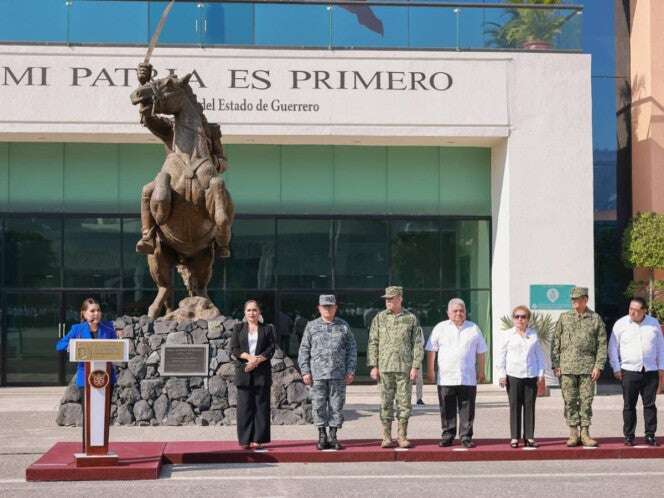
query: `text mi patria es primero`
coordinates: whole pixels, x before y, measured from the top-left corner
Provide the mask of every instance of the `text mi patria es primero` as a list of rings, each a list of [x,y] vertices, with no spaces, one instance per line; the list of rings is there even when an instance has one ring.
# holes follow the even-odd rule
[[[316,70],[290,69],[278,75],[278,87],[291,91],[408,91],[443,92],[450,89],[454,82],[452,75],[444,71],[405,71],[383,70],[370,71],[350,70]],[[277,98],[261,98],[250,100],[246,98],[232,99],[225,97],[199,97],[204,110],[228,112],[317,112],[321,107],[316,103],[287,102]],[[75,66],[60,69],[70,72],[67,83],[71,87],[131,87],[136,85],[135,68],[127,67],[97,67]],[[227,89],[257,92],[275,89],[277,85],[273,83],[275,72],[269,69],[225,69],[215,80]],[[43,66],[0,66],[0,86],[52,86],[52,79],[62,84],[63,78],[51,78],[54,68]],[[189,83],[202,89],[209,88],[210,76],[203,71],[205,81],[200,71],[194,69]],[[166,68],[165,73],[184,75],[183,71],[173,68]],[[160,77],[156,70],[152,77]]]

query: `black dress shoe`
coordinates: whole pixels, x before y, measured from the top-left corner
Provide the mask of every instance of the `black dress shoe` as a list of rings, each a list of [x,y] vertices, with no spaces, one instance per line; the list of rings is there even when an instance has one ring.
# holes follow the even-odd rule
[[[650,446],[659,446],[659,444],[656,439],[654,435],[655,434],[646,434],[645,439],[646,444]]]
[[[635,444],[635,440],[634,436],[626,436],[624,439],[624,445],[627,446],[634,446]]]
[[[466,438],[462,439],[462,445],[466,448],[471,448],[475,447],[475,443],[469,438]]]
[[[441,447],[447,447],[452,446],[453,442],[453,438],[444,438],[440,440],[438,444]]]

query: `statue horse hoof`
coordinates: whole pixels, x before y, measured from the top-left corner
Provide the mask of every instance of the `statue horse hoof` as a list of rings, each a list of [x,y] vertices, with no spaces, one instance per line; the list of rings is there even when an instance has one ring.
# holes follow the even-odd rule
[[[152,305],[148,308],[148,317],[152,319],[156,319],[158,317],[160,306]]]
[[[155,250],[154,243],[151,241],[147,241],[141,238],[137,243],[135,248],[137,253],[140,253],[148,255],[150,254],[154,254]]]

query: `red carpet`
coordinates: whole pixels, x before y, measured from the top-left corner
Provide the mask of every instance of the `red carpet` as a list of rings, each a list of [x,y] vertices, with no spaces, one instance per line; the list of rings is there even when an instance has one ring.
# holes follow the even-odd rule
[[[604,459],[637,458],[664,458],[664,447],[624,447],[622,438],[600,439],[601,446],[595,449],[567,448],[564,444],[565,438],[538,439],[540,447],[536,449],[512,449],[506,440],[476,440],[477,447],[467,450],[456,440],[453,446],[445,448],[438,447],[437,440],[411,440],[414,446],[407,450],[381,449],[377,439],[341,441],[346,449],[339,451],[317,451],[314,441],[276,441],[268,445],[266,452],[243,450],[234,442],[225,441],[213,442],[175,442],[167,443],[164,452],[165,463],[244,463],[345,462],[416,461],[486,461],[509,460]]]
[[[435,461],[557,460],[588,459],[664,458],[664,447],[624,447],[621,438],[600,438],[600,447],[595,449],[567,448],[563,438],[538,439],[540,447],[536,449],[510,448],[506,440],[476,440],[477,447],[469,450],[464,449],[457,440],[452,447],[442,448],[437,446],[437,440],[413,440],[413,448],[406,450],[380,449],[377,439],[342,441],[346,449],[339,451],[317,451],[314,441],[276,441],[267,446],[267,451],[242,450],[234,441],[192,441],[161,443],[111,443],[111,449],[119,455],[120,465],[113,467],[75,468],[73,453],[80,451],[80,443],[58,443],[26,470],[26,481],[116,480],[158,479],[161,464],[224,463],[288,463],[363,462],[403,461],[412,462]]]
[[[163,451],[166,445],[165,443],[110,443],[110,450],[118,454],[119,462],[118,466],[76,468],[74,454],[81,451],[81,443],[62,442],[56,444],[36,461],[26,469],[26,481],[67,481],[122,480],[137,480],[158,479],[163,459]]]

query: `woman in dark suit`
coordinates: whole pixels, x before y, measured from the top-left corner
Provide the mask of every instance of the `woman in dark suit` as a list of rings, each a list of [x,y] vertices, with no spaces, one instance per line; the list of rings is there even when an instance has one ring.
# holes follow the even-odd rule
[[[230,345],[231,351],[236,359],[235,382],[238,391],[237,398],[237,425],[238,441],[243,448],[248,449],[251,445],[257,448],[261,448],[263,444],[270,442],[270,425],[271,359],[275,349],[275,340],[272,326],[260,323],[260,309],[257,302],[249,299],[244,306],[245,320],[234,327]]]

